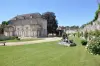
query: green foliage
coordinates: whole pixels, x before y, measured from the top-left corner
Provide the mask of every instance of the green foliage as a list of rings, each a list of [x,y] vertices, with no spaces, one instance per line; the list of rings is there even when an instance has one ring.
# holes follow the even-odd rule
[[[94,21],[96,21],[98,17],[98,13],[100,12],[100,3],[99,5],[99,9],[95,12],[95,16],[93,20]]]
[[[81,40],[81,44],[84,46],[87,45],[87,40]]]
[[[87,41],[88,36],[88,32],[86,31],[85,30],[84,36]]]
[[[55,13],[51,12],[46,12],[42,14],[42,17],[47,20],[47,30],[48,34],[51,33],[56,33],[56,29],[58,28],[58,21],[57,21]]]
[[[18,36],[11,36],[10,38],[12,39],[10,40],[17,39],[15,40],[19,39]]]
[[[100,35],[100,30],[95,29],[97,30],[88,32],[89,35],[92,36],[99,37]]]
[[[91,24],[92,25],[94,21],[96,21],[98,18],[98,14],[100,11],[100,4],[98,5],[98,9],[95,13],[95,15],[94,19],[86,24],[82,25],[81,28],[83,28],[87,25]]]
[[[85,24],[84,24],[80,27],[83,28],[87,25]]]
[[[20,40],[20,38],[17,38],[17,40]]]
[[[95,35],[96,37],[100,36],[100,31],[99,30],[95,30]]]
[[[89,36],[91,35],[92,36],[96,35],[94,33],[94,31],[90,31],[88,32]]]
[[[11,40],[15,40],[13,39],[20,40],[18,37],[14,36],[10,36],[10,37],[2,35],[0,37],[0,41]]]
[[[100,54],[100,37],[95,37],[97,38],[92,39],[89,43],[87,48],[90,53],[96,54]]]
[[[4,21],[3,20],[2,25],[8,25],[8,21]]]
[[[0,35],[0,41],[9,40],[12,38],[4,36],[1,37]]]
[[[3,21],[0,27],[0,34],[3,34],[4,32],[4,28],[8,25],[8,21]]]

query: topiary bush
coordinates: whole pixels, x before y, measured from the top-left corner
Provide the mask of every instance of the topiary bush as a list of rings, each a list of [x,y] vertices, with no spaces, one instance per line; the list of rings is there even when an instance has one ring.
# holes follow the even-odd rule
[[[84,46],[88,45],[87,44],[87,40],[81,40],[81,44]]]
[[[87,48],[89,52],[95,54],[99,54],[100,56],[100,37],[95,37],[97,38],[92,39],[89,43]]]

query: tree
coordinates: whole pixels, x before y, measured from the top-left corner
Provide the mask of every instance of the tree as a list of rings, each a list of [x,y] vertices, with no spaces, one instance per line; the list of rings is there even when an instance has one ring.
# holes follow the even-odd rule
[[[4,26],[8,25],[8,21],[3,21],[2,24]]]
[[[0,34],[3,34],[4,32],[4,28],[8,25],[8,21],[3,21],[0,27]]]
[[[56,33],[56,29],[58,28],[58,21],[57,21],[55,13],[51,12],[46,12],[42,14],[42,17],[47,20],[47,30],[48,34],[50,33],[54,34],[52,33]]]

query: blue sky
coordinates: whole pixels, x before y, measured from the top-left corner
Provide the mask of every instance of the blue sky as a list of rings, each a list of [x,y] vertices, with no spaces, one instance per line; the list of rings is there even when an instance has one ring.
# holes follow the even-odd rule
[[[90,21],[94,18],[95,12],[96,11],[98,7],[97,2],[96,0],[0,0],[0,24],[3,21],[9,20],[11,18],[17,15],[25,14],[27,13],[31,13],[38,12],[42,14],[43,13],[49,11],[54,12],[56,14],[58,22],[60,26],[68,26],[77,25],[81,26],[81,25]]]

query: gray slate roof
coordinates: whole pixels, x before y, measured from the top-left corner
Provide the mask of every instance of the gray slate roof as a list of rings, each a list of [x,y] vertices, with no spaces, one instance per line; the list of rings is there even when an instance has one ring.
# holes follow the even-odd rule
[[[16,20],[25,19],[38,18],[42,18],[41,14],[39,13],[32,13],[28,14],[18,15],[10,20],[8,21]]]

